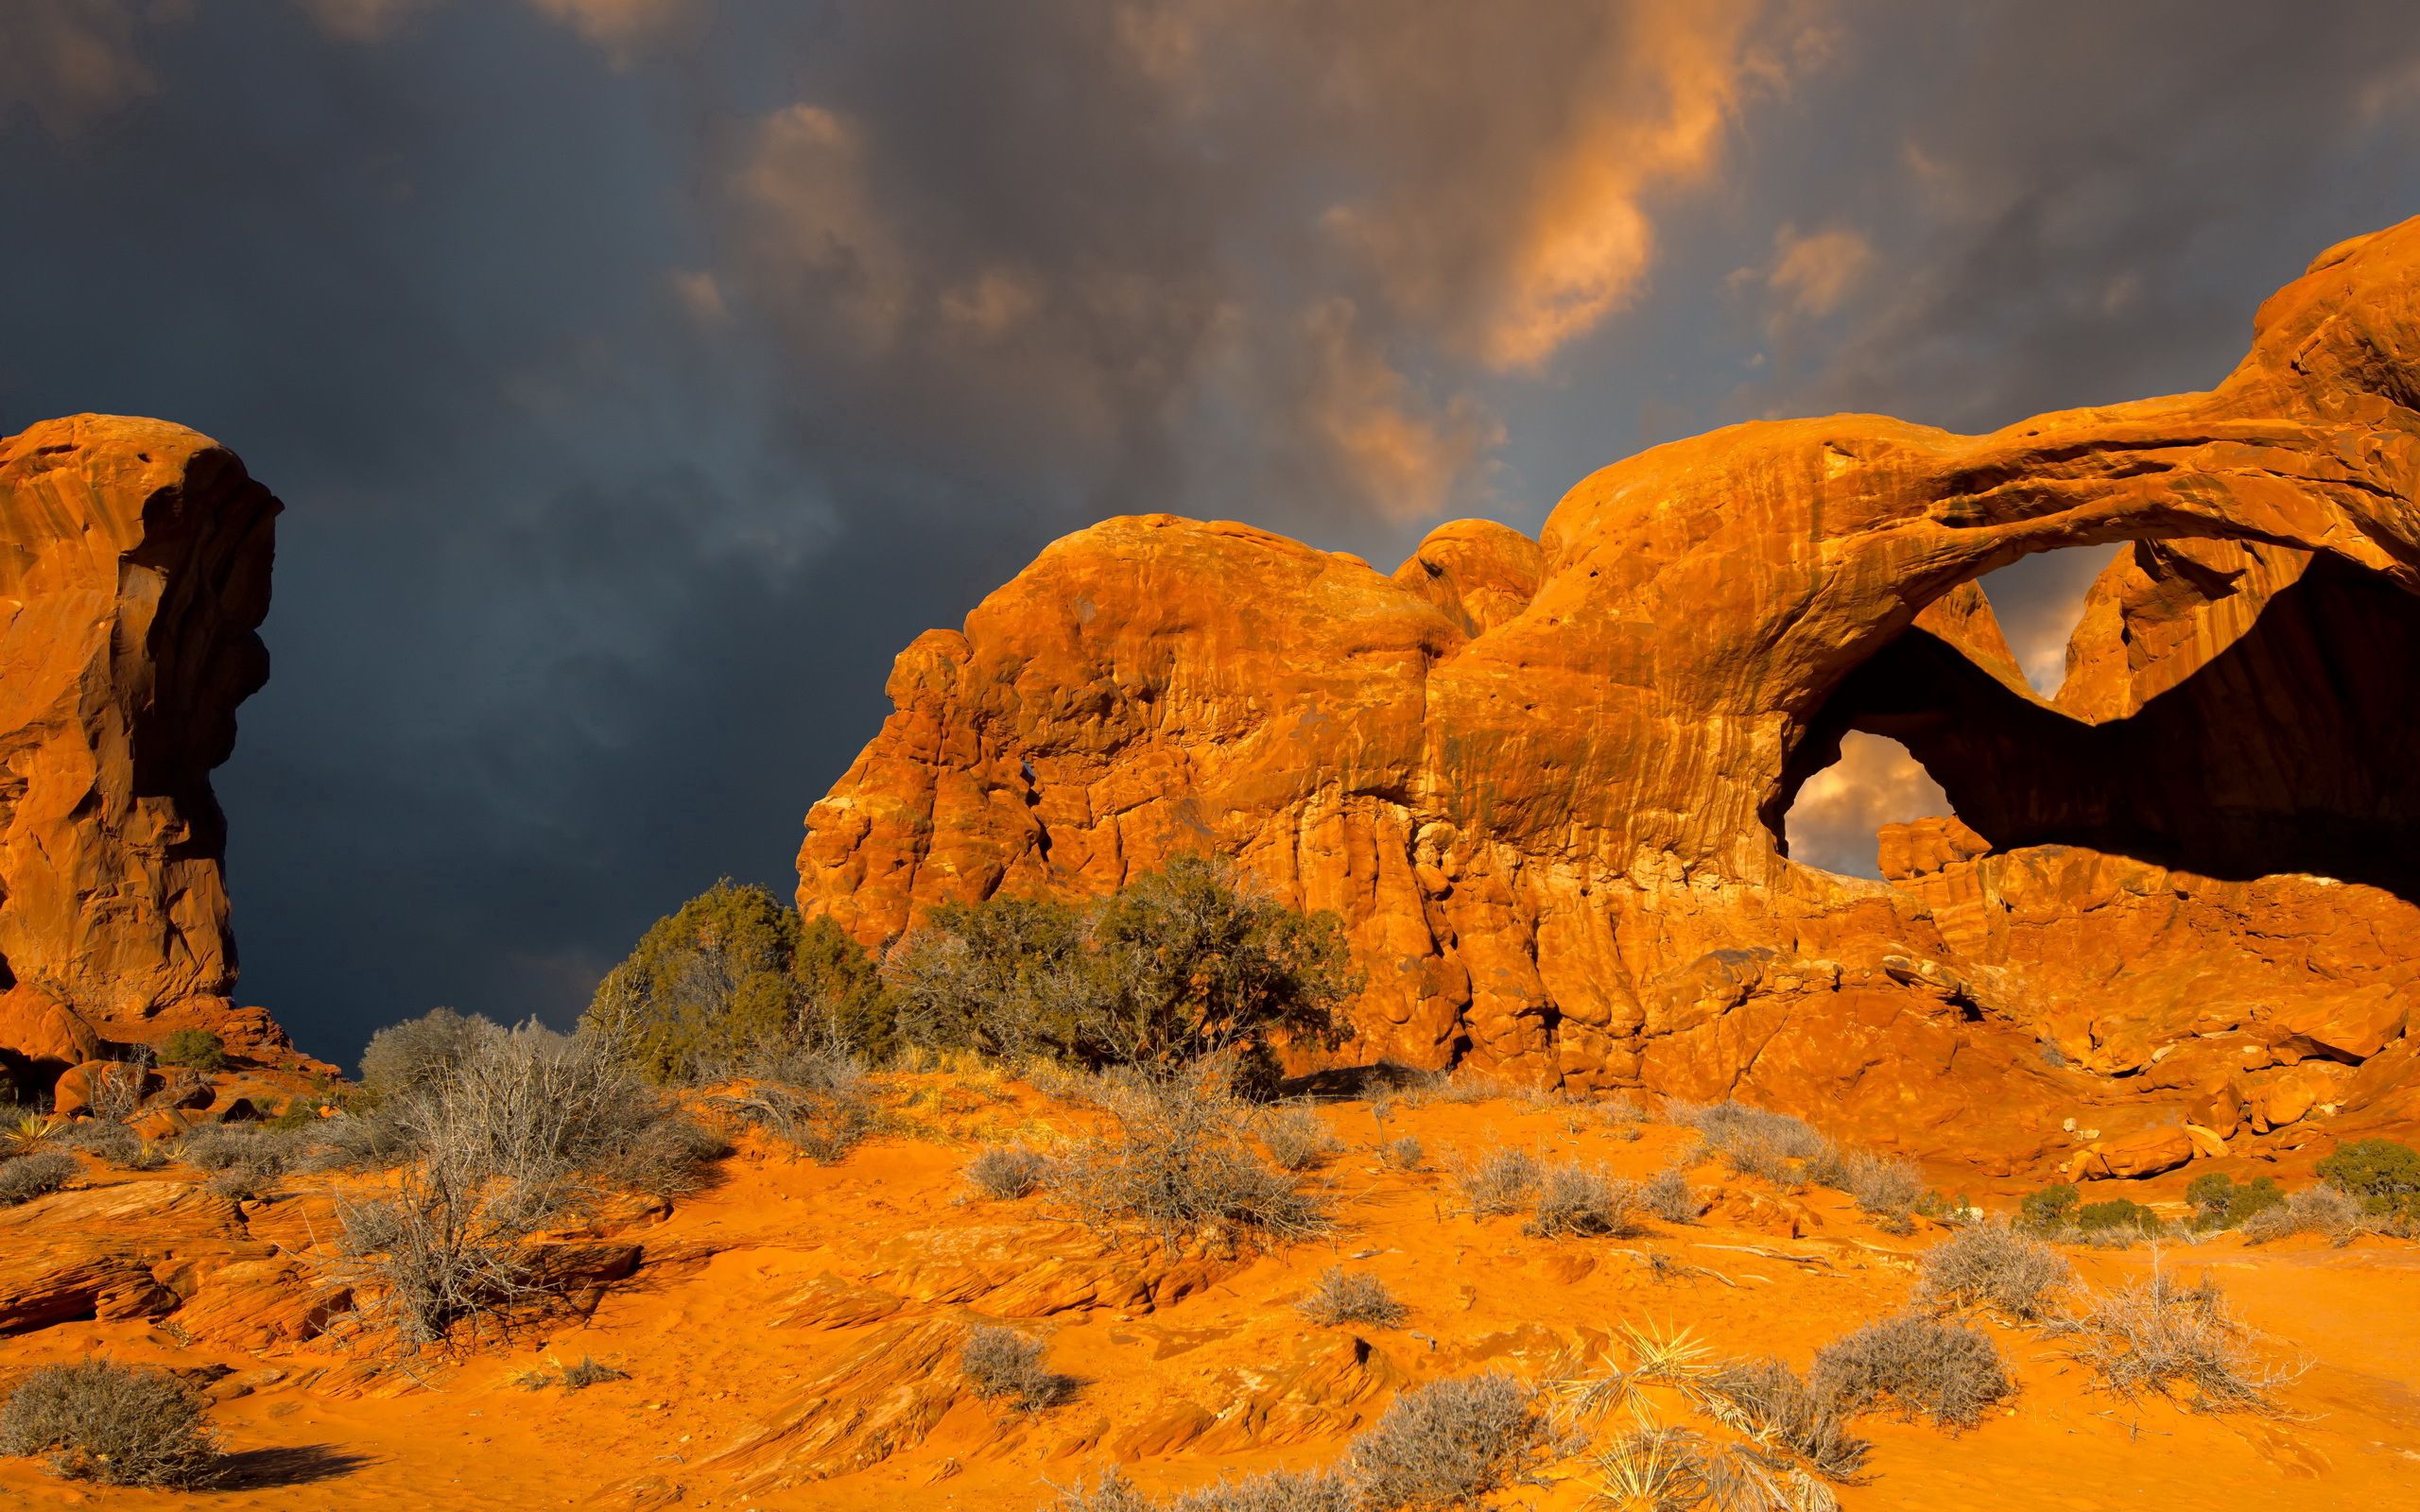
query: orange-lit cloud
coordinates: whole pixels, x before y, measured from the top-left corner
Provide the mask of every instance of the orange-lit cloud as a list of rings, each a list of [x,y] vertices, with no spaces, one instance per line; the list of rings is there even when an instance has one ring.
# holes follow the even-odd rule
[[[1351,495],[1385,519],[1412,522],[1433,519],[1454,508],[1484,453],[1501,442],[1502,427],[1468,398],[1459,398],[1441,404],[1424,404],[1404,374],[1389,364],[1357,326],[1357,310],[1340,297],[1318,305],[1305,319],[1306,336],[1316,358],[1307,420],[1325,443]]]
[[[1421,10],[1413,23],[1383,11],[1264,7],[1254,19],[1285,34],[1304,59],[1312,98],[1333,112],[1320,134],[1355,151],[1366,172],[1327,213],[1325,226],[1366,263],[1395,307],[1465,357],[1500,371],[1534,369],[1632,302],[1643,289],[1653,259],[1658,199],[1715,179],[1726,132],[1751,99],[1778,88],[1819,54],[1800,10],[1752,0],[1663,0],[1584,8],[1546,2]],[[1215,68],[1217,46],[1171,43],[1155,31],[1160,55]]]
[[[1098,448],[1153,495],[1103,501],[1106,507],[1230,508],[1238,490],[1305,509],[1395,524],[1491,507],[1503,426],[1479,395],[1494,374],[1533,372],[1641,295],[1652,267],[1663,199],[1711,184],[1739,112],[1810,64],[1812,28],[1779,0],[1644,0],[1582,9],[1552,0],[1390,11],[1335,0],[1169,0],[1112,8],[1044,3],[973,36],[935,75],[872,87],[845,76],[761,118],[730,160],[724,263],[713,269],[733,310],[751,303],[803,353],[852,352],[875,367],[860,382],[913,391],[924,417],[1013,410],[1009,443],[1071,457]],[[1845,250],[1833,239],[1790,264],[1793,298],[1825,298],[1817,254]],[[952,145],[908,99],[948,96]],[[1067,81],[1047,102],[1001,82],[1028,75]],[[1014,162],[992,156],[1004,139],[1021,144]]]
[[[1922,766],[1894,740],[1855,731],[1843,738],[1841,761],[1806,782],[1785,821],[1791,858],[1806,865],[1850,875],[1879,876],[1876,833],[1885,824],[1952,814],[1945,794]]]
[[[1815,319],[1831,313],[1864,277],[1874,258],[1869,240],[1852,229],[1838,226],[1802,235],[1794,226],[1784,225],[1777,233],[1774,261],[1767,276],[1767,284],[1779,302],[1778,316]]]
[[[810,282],[817,301],[863,346],[886,347],[896,335],[916,296],[918,273],[911,252],[873,203],[865,170],[863,133],[856,125],[819,104],[797,103],[764,121],[735,183],[753,239],[754,267],[764,276]]]
[[[697,9],[696,0],[525,0],[529,7],[614,55],[617,60],[627,60],[640,45],[666,33]],[[442,4],[445,0],[293,0],[327,32],[353,42],[373,43],[394,36],[414,17]],[[491,5],[497,0],[476,0]]]
[[[528,0],[537,10],[566,25],[596,44],[612,49],[624,51],[663,34],[692,9],[692,0]]]
[[[409,18],[429,9],[438,0],[295,0],[298,5],[321,27],[331,34],[354,42],[377,42],[395,34]]]
[[[26,108],[52,135],[68,136],[152,90],[155,81],[137,50],[144,22],[182,18],[187,9],[182,4],[138,7],[128,0],[9,0],[0,23],[0,113],[11,106]]]

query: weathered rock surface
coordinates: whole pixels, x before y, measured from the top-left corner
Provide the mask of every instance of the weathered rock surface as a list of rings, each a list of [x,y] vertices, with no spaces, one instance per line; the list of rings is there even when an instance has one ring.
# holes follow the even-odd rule
[[[1340,913],[1369,981],[1347,1057],[1472,1062],[1543,1082],[1751,1097],[2003,1169],[2048,1169],[2103,1141],[2129,1165],[2190,1124],[2257,1138],[2328,1108],[2350,1121],[2411,1116],[2406,1004],[2420,926],[2410,858],[2420,853],[2420,731],[2399,706],[2420,661],[2420,220],[2334,248],[2258,312],[2249,356],[2212,391],[2042,416],[1980,438],[1858,416],[1737,426],[1606,467],[1565,495],[1536,543],[1478,522],[1442,526],[1394,576],[1252,527],[1150,515],[1115,519],[1059,541],[952,630],[926,632],[897,660],[885,727],[807,821],[798,900],[878,945],[939,902],[1026,888],[1098,893],[1181,850],[1227,852],[1294,903]],[[1945,787],[1964,825],[1884,838],[1894,882],[1874,885],[1792,864],[1782,831],[1791,798],[1854,729],[1900,738]],[[2059,702],[2028,690],[1973,579],[2032,551],[2135,541],[2096,589]]]
[[[235,706],[266,679],[267,657],[255,630],[268,610],[276,500],[227,451],[194,432],[163,421],[87,415],[41,423],[0,441],[0,1069],[41,1086],[102,1048],[102,1040],[152,1041],[178,1026],[214,1029],[240,1055],[282,1057],[288,1043],[266,1014],[231,1004],[236,970],[222,868],[224,824],[207,776],[233,749]]]

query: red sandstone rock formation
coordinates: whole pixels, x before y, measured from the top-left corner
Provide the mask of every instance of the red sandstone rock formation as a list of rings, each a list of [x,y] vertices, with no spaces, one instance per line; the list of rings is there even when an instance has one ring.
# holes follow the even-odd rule
[[[268,609],[276,500],[226,451],[195,432],[156,421],[82,416],[42,423],[0,442],[0,1068],[43,1084],[101,1052],[105,1040],[153,1041],[176,1026],[213,1028],[238,1053],[283,1058],[287,1041],[262,1011],[231,1005],[235,968],[222,870],[223,821],[206,779],[233,748],[235,706],[266,679],[268,659],[255,631]]]
[[[900,656],[889,687],[897,712],[807,821],[799,901],[877,944],[936,902],[1024,888],[1098,892],[1180,850],[1228,852],[1295,903],[1340,912],[1369,979],[1353,1056],[1476,1063],[1541,1081],[1754,1098],[2004,1168],[2131,1175],[2184,1152],[2270,1148],[2318,1110],[2348,1126],[2417,1114],[2405,1013],[2420,924],[2409,859],[2420,835],[2420,736],[2399,695],[2420,663],[2420,223],[2337,247],[2260,310],[2246,360],[2213,391],[2043,416],[1977,438],[1864,416],[1743,425],[1656,449],[1589,476],[1557,506],[1538,542],[1476,521],[1442,526],[1393,576],[1261,530],[1156,515],[1115,519],[1058,541],[953,631],[928,631]],[[1853,729],[1901,738],[1944,785],[1965,826],[1884,837],[1894,881],[1873,885],[1793,865],[1781,831],[1791,798]],[[2098,585],[2057,703],[2028,690],[1972,580],[2031,551],[2138,541]]]

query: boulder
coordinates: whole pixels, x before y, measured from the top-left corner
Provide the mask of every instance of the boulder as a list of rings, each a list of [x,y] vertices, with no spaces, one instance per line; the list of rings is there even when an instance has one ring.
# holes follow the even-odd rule
[[[2079,1175],[2125,1179],[2157,1175],[2186,1165],[2202,1147],[2193,1136],[2182,1125],[2152,1128],[2094,1144],[2084,1155]]]
[[[129,1104],[129,1112],[162,1088],[162,1078],[155,1073],[125,1061],[98,1059],[78,1064],[60,1074],[53,1089],[53,1112],[60,1117],[75,1117],[94,1114],[104,1098],[104,1091],[116,1083],[127,1083],[122,1092]]]
[[[100,1057],[103,1041],[89,1022],[73,1009],[22,981],[0,995],[0,1053],[11,1054],[45,1081],[70,1067]]]

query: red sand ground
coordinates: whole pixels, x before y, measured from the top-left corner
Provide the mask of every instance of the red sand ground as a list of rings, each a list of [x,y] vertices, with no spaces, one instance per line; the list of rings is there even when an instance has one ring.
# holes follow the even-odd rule
[[[900,1507],[1025,1510],[1113,1461],[1155,1492],[1273,1466],[1319,1466],[1383,1411],[1396,1385],[1488,1367],[1543,1376],[1567,1346],[1629,1324],[1690,1330],[1723,1354],[1775,1353],[1803,1367],[1815,1347],[1908,1302],[1915,1258],[1942,1230],[1890,1237],[1827,1191],[1792,1198],[1703,1167],[1698,1181],[1732,1192],[1703,1222],[1623,1241],[1528,1239],[1515,1219],[1461,1216],[1449,1176],[1386,1170],[1372,1153],[1382,1138],[1418,1137],[1435,1167],[1501,1145],[1645,1177],[1690,1147],[1690,1132],[1651,1123],[1631,1141],[1585,1110],[1512,1102],[1396,1104],[1383,1126],[1357,1102],[1323,1110],[1347,1150],[1319,1175],[1338,1222],[1322,1240],[1170,1268],[1145,1244],[1113,1249],[1033,1199],[1000,1204],[970,1196],[959,1170],[983,1142],[1063,1132],[1071,1118],[1022,1086],[980,1076],[903,1078],[891,1090],[907,1125],[827,1168],[752,1146],[726,1165],[724,1184],[635,1230],[648,1261],[594,1312],[452,1362],[431,1359],[365,1381],[360,1359],[317,1346],[262,1357],[177,1340],[171,1328],[137,1322],[65,1324],[8,1340],[7,1367],[89,1357],[285,1373],[214,1408],[213,1421],[260,1486],[184,1495],[72,1486],[22,1460],[0,1461],[0,1505],[215,1508],[698,1507],[891,1512]],[[2280,1418],[2215,1417],[2110,1396],[2036,1333],[1994,1328],[2022,1389],[2013,1403],[1964,1435],[1870,1416],[1871,1480],[1839,1491],[1849,1509],[2420,1508],[2420,1251],[2373,1237],[2338,1249],[2303,1240],[2252,1249],[2233,1236],[2161,1251],[2157,1263],[2211,1272],[2277,1355],[2308,1362]],[[1048,1338],[1050,1366],[1080,1383],[1065,1404],[1027,1416],[973,1398],[957,1379],[953,1344],[964,1323],[994,1317]],[[1411,1312],[1400,1330],[1317,1329],[1292,1307],[1323,1267],[1342,1262],[1378,1276]],[[324,1227],[324,1196],[307,1191],[248,1211],[253,1233],[302,1246]],[[1563,1480],[1501,1496],[1504,1507],[1580,1508],[1590,1499],[1581,1466],[1562,1466]],[[575,1394],[516,1383],[586,1356],[630,1373]],[[2075,1256],[2088,1281],[2114,1285],[2155,1263],[2143,1248]],[[1163,1305],[1115,1295],[1150,1275],[1163,1276]],[[1658,1280],[1651,1254],[1709,1274]]]

